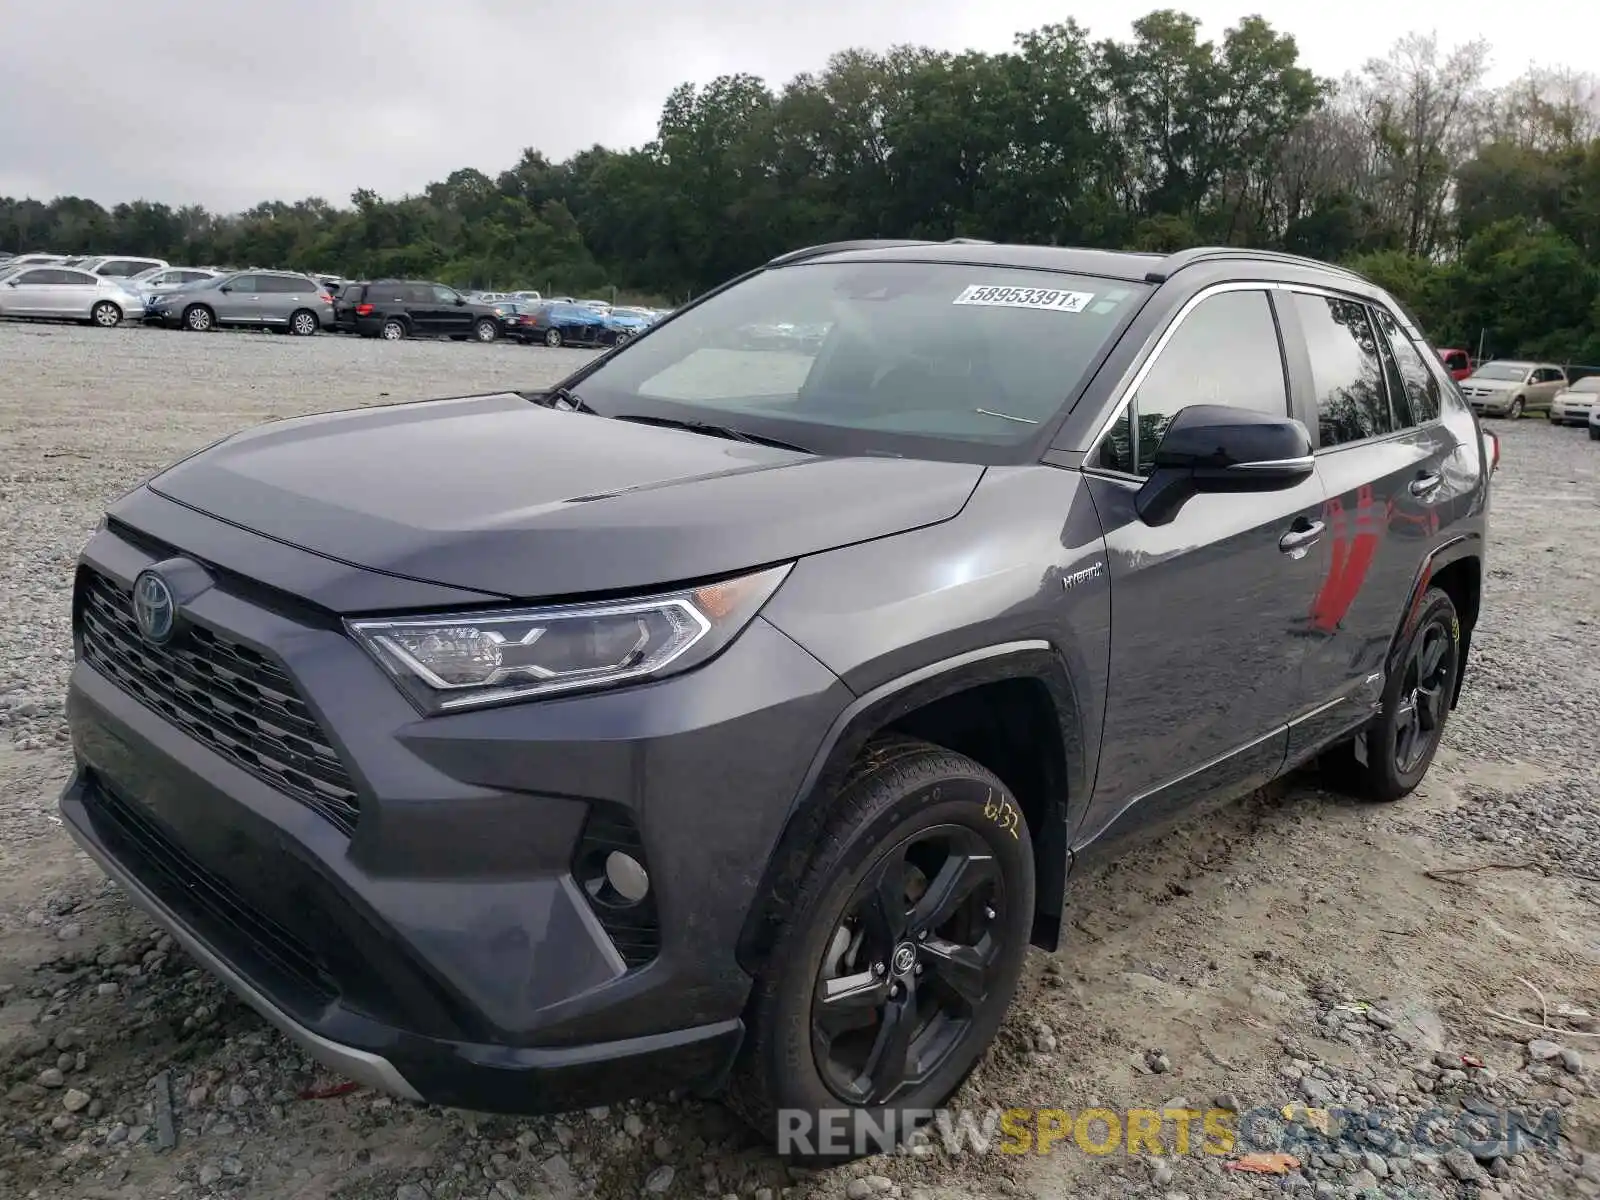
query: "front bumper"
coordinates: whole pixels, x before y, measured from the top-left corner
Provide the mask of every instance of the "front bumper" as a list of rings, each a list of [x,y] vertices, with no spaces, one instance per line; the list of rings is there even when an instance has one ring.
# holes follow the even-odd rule
[[[1583,425],[1588,425],[1594,406],[1590,404],[1576,404],[1559,401],[1554,401],[1551,406],[1550,419],[1554,422],[1571,422]]]
[[[199,734],[189,708],[179,721],[113,670],[79,657],[69,687],[68,716],[79,766],[60,803],[71,834],[207,967],[316,1058],[348,1076],[404,1097],[500,1112],[559,1111],[677,1086],[711,1086],[737,1052],[750,980],[736,960],[738,937],[773,845],[828,726],[849,699],[840,681],[760,618],[718,658],[682,676],[643,687],[423,720],[336,622],[234,577],[210,555],[218,582],[183,606],[186,622],[281,664],[347,769],[360,805],[351,832]],[[575,855],[601,819],[634,827],[653,883],[658,942],[643,960],[597,912],[575,876]],[[174,551],[116,525],[92,538],[80,567],[126,588],[142,569]],[[254,546],[254,536],[209,521],[193,557],[218,548],[266,574],[362,571]],[[145,492],[134,508],[159,518],[167,504]],[[87,589],[80,585],[76,624],[82,643]],[[194,533],[195,513],[172,515]]]

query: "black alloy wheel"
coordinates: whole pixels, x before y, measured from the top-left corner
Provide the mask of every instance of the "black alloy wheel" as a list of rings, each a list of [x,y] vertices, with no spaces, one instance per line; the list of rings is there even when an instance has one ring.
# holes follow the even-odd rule
[[[973,1017],[988,1001],[1004,940],[1005,889],[998,866],[986,843],[967,826],[946,825],[920,831],[884,853],[856,890],[833,937],[813,997],[811,1038],[816,1062],[826,1084],[840,1100],[853,1105],[885,1105],[932,1078],[972,1026]]]

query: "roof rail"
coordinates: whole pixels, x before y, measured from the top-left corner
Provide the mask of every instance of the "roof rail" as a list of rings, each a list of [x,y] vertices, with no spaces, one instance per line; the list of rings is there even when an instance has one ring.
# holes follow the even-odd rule
[[[795,250],[773,258],[766,265],[770,267],[790,264],[826,254],[846,251],[915,246],[936,245],[940,243],[926,239],[854,239],[816,245]]]
[[[953,237],[945,240],[945,244],[991,245],[995,243],[990,239],[983,239],[967,237]]]
[[[1310,267],[1367,282],[1360,274],[1345,267],[1308,257],[1284,252],[1238,247],[1200,246],[1177,251],[1164,257],[1159,265],[1146,274],[1145,282],[1160,284],[1181,270],[1201,263],[1232,259],[1255,260]]]

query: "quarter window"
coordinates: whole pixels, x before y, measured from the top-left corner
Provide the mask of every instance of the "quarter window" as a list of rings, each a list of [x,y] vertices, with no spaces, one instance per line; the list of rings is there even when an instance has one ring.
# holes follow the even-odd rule
[[[1365,305],[1354,300],[1303,293],[1291,293],[1291,300],[1300,323],[1310,361],[1318,411],[1320,442],[1323,449],[1395,432],[1398,423],[1391,408],[1375,331]]]
[[[1228,405],[1281,416],[1289,415],[1288,393],[1279,337],[1266,292],[1258,290],[1220,292],[1205,299],[1181,321],[1145,376],[1129,405],[1101,442],[1092,462],[1103,469],[1146,476],[1153,468],[1156,449],[1172,417],[1182,408],[1197,405]]]

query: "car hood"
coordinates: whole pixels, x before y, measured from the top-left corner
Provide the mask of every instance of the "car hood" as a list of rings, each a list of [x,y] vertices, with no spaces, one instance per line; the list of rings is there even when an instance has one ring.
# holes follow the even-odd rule
[[[1505,391],[1525,386],[1522,382],[1511,380],[1485,379],[1470,376],[1460,381],[1462,385],[1493,391]]]
[[[404,577],[518,598],[547,599],[636,590],[718,576],[948,520],[960,512],[984,472],[972,464],[875,457],[827,458],[689,432],[543,408],[513,393],[361,409],[275,422],[236,435],[170,467],[147,484],[161,496],[241,527],[339,561]]]

